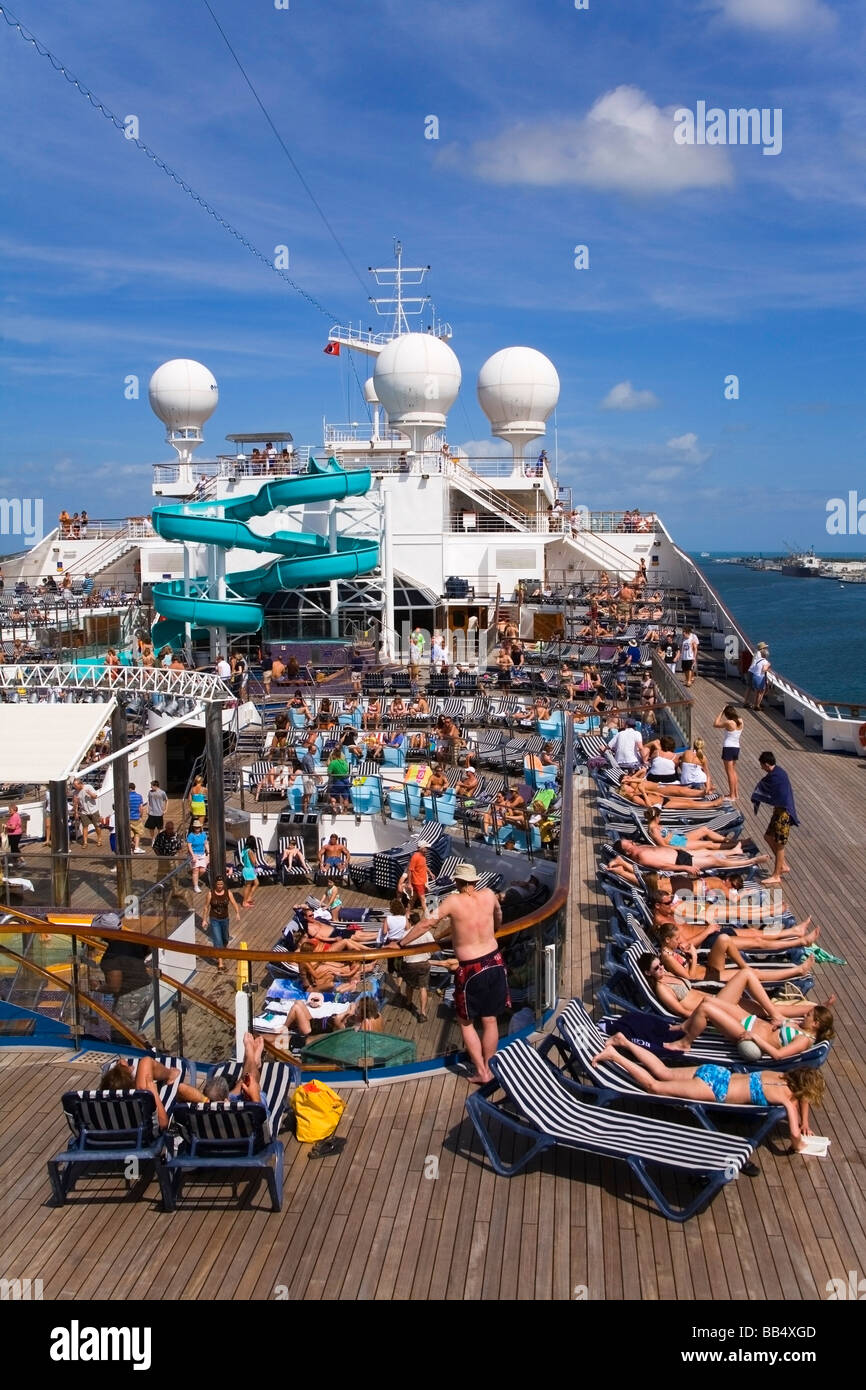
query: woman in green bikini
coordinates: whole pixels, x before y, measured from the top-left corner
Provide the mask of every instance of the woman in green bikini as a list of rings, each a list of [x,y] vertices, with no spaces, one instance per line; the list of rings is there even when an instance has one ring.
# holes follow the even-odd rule
[[[748,1039],[756,1042],[762,1051],[775,1060],[792,1057],[834,1036],[833,1014],[829,1006],[836,1000],[832,995],[827,1005],[814,1006],[804,1002],[784,1004],[769,999],[751,968],[741,970],[712,997],[708,997],[666,969],[658,957],[646,952],[637,963],[662,1007],[684,1020],[682,1041],[667,1045],[673,1050],[689,1051],[694,1041],[711,1022],[728,1038],[737,1042]],[[740,1001],[747,989],[751,999],[764,1011],[765,1019],[745,1011]],[[793,1020],[799,1020],[804,1026],[799,1028]]]
[[[824,1077],[819,1069],[798,1069],[783,1074],[775,1072],[734,1073],[724,1066],[705,1064],[696,1068],[672,1068],[618,1032],[613,1035],[602,1051],[592,1059],[594,1063],[613,1062],[651,1095],[674,1097],[698,1101],[713,1101],[735,1105],[783,1105],[787,1113],[793,1151],[802,1150],[804,1136],[810,1135],[809,1114],[811,1105],[820,1104],[824,1091]]]
[[[770,1056],[775,1058],[792,1056],[833,1035],[832,1014],[828,1007],[817,1006],[821,1018],[813,1021],[812,1031],[808,1032],[787,1022],[796,1019],[806,1022],[815,1011],[812,1005],[803,1002],[783,1004],[769,998],[754,971],[749,967],[737,971],[715,995],[709,997],[693,987],[689,982],[666,969],[658,956],[645,952],[638,961],[638,966],[663,1009],[684,1020],[682,1041],[668,1045],[675,1050],[688,1051],[696,1037],[712,1022],[728,1037],[738,1041],[750,1036]],[[748,1013],[740,1001],[747,992],[754,1005],[761,1009],[764,1018]]]

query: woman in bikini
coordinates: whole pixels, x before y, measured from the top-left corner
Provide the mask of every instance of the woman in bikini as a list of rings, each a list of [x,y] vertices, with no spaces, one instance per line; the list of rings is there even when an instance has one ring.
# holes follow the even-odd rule
[[[765,983],[781,982],[802,977],[810,973],[812,966],[808,960],[789,967],[764,970],[750,966],[741,955],[734,937],[718,932],[705,964],[698,963],[696,946],[686,942],[678,925],[665,925],[656,933],[659,944],[659,956],[667,972],[685,981],[720,981],[730,978],[730,970],[751,968],[756,978]]]
[[[798,1069],[786,1073],[770,1072],[733,1073],[730,1069],[714,1064],[705,1064],[696,1068],[671,1068],[646,1049],[634,1044],[621,1033],[613,1034],[602,1051],[593,1058],[593,1063],[610,1062],[618,1066],[651,1095],[666,1096],[698,1101],[712,1101],[734,1105],[783,1106],[787,1113],[793,1151],[804,1148],[803,1139],[812,1133],[809,1123],[810,1107],[821,1103],[824,1091],[824,1077],[819,1069]]]
[[[807,1003],[785,1004],[770,1000],[752,968],[742,969],[711,998],[692,988],[689,982],[669,973],[657,956],[646,953],[640,957],[638,965],[663,1009],[685,1020],[682,1041],[667,1045],[672,1049],[688,1051],[696,1038],[712,1023],[727,1037],[736,1042],[750,1037],[768,1055],[777,1060],[793,1056],[834,1035],[833,1016],[829,1006],[813,1006]],[[739,1000],[746,991],[768,1017],[745,1012]],[[798,1019],[807,1026],[801,1029],[788,1020]]]
[[[645,813],[644,819],[647,832],[652,842],[662,847],[697,849],[713,846],[720,846],[724,848],[734,848],[728,837],[702,826],[687,830],[669,829],[663,828],[660,821],[660,810],[656,807],[648,807]]]
[[[620,796],[636,805],[644,807],[658,807],[664,809],[721,809],[722,797],[720,793],[707,793],[704,789],[687,787],[677,784],[655,784],[647,782],[645,773],[637,772],[624,777],[616,790]]]
[[[647,875],[654,929],[673,924],[680,929],[686,945],[711,947],[717,933],[733,935],[740,948],[748,950],[771,950],[775,952],[812,945],[819,939],[820,927],[811,927],[811,916],[789,927],[781,925],[763,930],[739,923],[737,907],[733,918],[730,912],[703,901],[700,895],[701,883],[697,883],[693,889],[691,880],[679,891],[675,891],[673,882],[665,888],[659,875]]]

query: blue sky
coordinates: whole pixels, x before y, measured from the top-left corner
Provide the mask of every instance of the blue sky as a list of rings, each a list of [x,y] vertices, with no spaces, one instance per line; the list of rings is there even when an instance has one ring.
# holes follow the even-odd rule
[[[499,347],[524,342],[552,356],[563,382],[557,421],[562,479],[587,506],[654,506],[686,547],[771,550],[790,540],[827,552],[864,550],[864,538],[825,535],[826,499],[866,488],[863,387],[866,171],[866,28],[857,0],[593,0],[584,12],[568,0],[296,0],[283,12],[269,0],[210,1],[365,287],[344,261],[265,122],[201,0],[118,6],[103,0],[15,0],[12,11],[121,117],[136,114],[143,139],[267,255],[288,244],[293,277],[340,320],[368,320],[366,266],[388,263],[396,234],[410,263],[433,264],[430,285],[439,313],[451,322],[465,382],[448,424],[453,443],[489,439],[473,388],[479,365]],[[92,517],[142,512],[150,505],[150,465],[171,457],[145,394],[152,369],[171,356],[197,357],[216,374],[222,397],[200,453],[211,457],[227,432],[288,427],[299,442],[319,442],[322,419],[363,418],[350,367],[321,353],[332,320],[311,308],[226,234],[1,21],[2,155],[1,497],[42,495],[48,517],[84,506]],[[697,105],[783,109],[783,151],[773,158],[756,146],[676,147],[673,111]],[[141,377],[141,399],[123,399],[127,374]],[[575,245],[589,246],[589,270],[574,269]],[[724,400],[726,375],[739,377],[740,400]],[[424,140],[425,116],[439,117],[439,140]]]

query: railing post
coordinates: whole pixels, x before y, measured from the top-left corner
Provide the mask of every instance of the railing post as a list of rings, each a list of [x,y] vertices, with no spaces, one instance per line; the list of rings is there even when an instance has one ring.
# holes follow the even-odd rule
[[[49,782],[49,799],[51,822],[51,844],[52,894],[53,904],[58,907],[68,907],[70,902],[69,873],[69,817],[67,801],[67,780],[63,779]]]
[[[78,949],[79,944],[77,936],[73,935],[71,939],[72,973],[72,1022],[70,1026],[77,1050],[80,1046],[83,1030],[80,1007],[80,963]]]
[[[118,905],[123,909],[132,893],[131,839],[129,813],[129,782],[128,759],[122,752],[126,742],[125,712],[118,698],[111,716],[111,745],[113,753],[118,754],[113,761],[114,811],[116,846],[116,876]],[[52,832],[54,827],[54,818],[52,814]]]
[[[152,966],[152,983],[154,1018],[154,1041],[157,1048],[162,1049],[161,1016],[160,984],[158,963]]]

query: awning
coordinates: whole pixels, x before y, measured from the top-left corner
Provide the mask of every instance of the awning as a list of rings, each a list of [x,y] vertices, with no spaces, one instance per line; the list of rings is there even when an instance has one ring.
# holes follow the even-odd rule
[[[226,435],[226,441],[238,444],[261,444],[289,442],[293,440],[292,434],[286,430],[276,430],[262,433]]]
[[[51,781],[63,781],[76,769],[97,736],[109,720],[116,703],[113,698],[105,703],[64,704],[19,702],[0,706],[0,782],[45,784]]]
[[[399,571],[395,570],[394,575],[395,584],[398,583],[404,589],[410,589],[419,595],[421,601],[437,608],[441,602],[441,597],[431,589]]]

